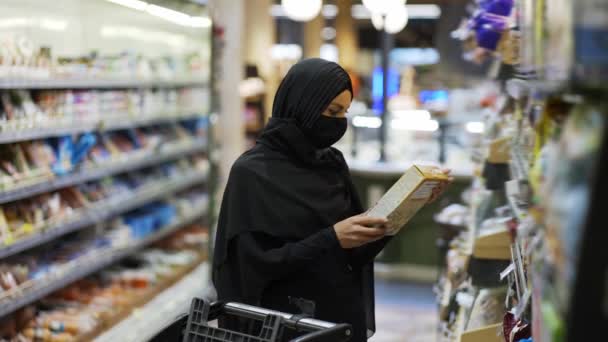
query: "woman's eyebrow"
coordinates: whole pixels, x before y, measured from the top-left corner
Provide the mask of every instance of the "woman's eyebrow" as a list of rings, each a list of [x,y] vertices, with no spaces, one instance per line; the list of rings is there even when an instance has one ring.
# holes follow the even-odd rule
[[[332,108],[333,110],[336,107],[338,107],[339,110],[343,110],[344,108],[343,106],[337,103],[332,103],[329,105],[335,107],[333,108]]]

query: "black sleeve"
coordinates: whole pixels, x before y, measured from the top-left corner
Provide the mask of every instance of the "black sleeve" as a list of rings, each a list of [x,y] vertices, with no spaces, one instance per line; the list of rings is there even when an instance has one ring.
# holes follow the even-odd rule
[[[267,279],[277,279],[311,264],[316,261],[318,257],[330,251],[334,251],[341,248],[338,241],[333,227],[324,229],[309,237],[299,241],[293,242],[286,242],[282,240],[264,233],[256,232],[251,232],[243,233],[235,237],[234,246],[242,265],[248,265],[252,272],[257,273],[257,277],[261,277]]]
[[[388,236],[379,240],[354,249],[351,252],[351,262],[355,265],[359,266],[363,266],[374,261],[375,257],[382,251],[388,242],[392,240],[392,236]]]

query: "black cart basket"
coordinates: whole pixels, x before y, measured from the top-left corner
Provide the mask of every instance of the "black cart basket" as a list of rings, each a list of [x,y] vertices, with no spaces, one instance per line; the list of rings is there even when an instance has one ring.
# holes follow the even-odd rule
[[[238,303],[225,303],[217,302],[212,304],[200,298],[193,298],[189,314],[180,316],[172,323],[161,330],[150,342],[279,342],[284,328],[307,333],[292,340],[289,342],[344,342],[349,341],[352,334],[352,327],[348,324],[335,324],[304,317],[300,315],[294,315]],[[262,328],[259,336],[254,336],[211,326],[207,323],[223,316],[239,317],[261,322]]]

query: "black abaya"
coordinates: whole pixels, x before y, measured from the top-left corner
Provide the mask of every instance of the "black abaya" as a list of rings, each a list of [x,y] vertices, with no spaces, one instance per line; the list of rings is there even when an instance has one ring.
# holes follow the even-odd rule
[[[319,60],[309,60],[295,65],[280,86],[273,110],[273,116],[255,147],[240,157],[232,167],[220,211],[214,257],[213,278],[220,300],[241,302],[291,313],[301,313],[291,299],[302,299],[314,303],[314,317],[326,321],[352,324],[354,329],[353,342],[363,341],[375,331],[374,310],[373,260],[387,242],[388,238],[354,249],[342,249],[333,228],[334,224],[351,216],[362,213],[363,209],[350,178],[342,153],[332,148],[317,150],[303,131],[334,97],[344,90],[350,90],[350,81],[344,78],[345,73],[337,64]],[[319,100],[319,88],[324,92],[322,103],[313,105],[307,102]],[[247,330],[242,324],[231,328]]]

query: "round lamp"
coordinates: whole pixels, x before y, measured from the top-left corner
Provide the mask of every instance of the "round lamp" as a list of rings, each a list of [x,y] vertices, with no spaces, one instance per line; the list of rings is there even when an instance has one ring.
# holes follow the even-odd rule
[[[378,13],[372,13],[371,19],[373,26],[378,30],[384,30],[390,34],[395,34],[403,30],[406,26],[408,22],[409,18],[407,9],[405,5],[403,5],[398,8],[393,9],[391,12],[386,15],[382,15]]]
[[[318,16],[322,8],[322,0],[282,0],[281,4],[288,18],[297,21],[309,21]]]
[[[388,14],[384,19],[384,28],[388,34],[395,34],[403,30],[406,26],[408,22],[409,18],[407,9],[405,5],[403,5],[400,7],[395,9]]]

